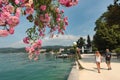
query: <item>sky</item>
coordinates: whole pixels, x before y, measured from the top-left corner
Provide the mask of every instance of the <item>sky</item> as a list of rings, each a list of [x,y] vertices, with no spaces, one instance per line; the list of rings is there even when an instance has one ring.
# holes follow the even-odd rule
[[[68,25],[64,35],[59,35],[58,37],[54,36],[53,38],[48,38],[50,37],[46,35],[42,40],[43,43],[42,46],[49,46],[58,45],[69,46],[73,45],[73,42],[77,41],[80,37],[84,37],[82,38],[87,39],[87,37],[89,34],[91,41],[95,33],[94,30],[95,26],[95,22],[106,10],[107,12],[107,6],[110,6],[108,5],[113,4],[113,0],[79,0],[79,1],[78,5],[68,8],[64,7],[61,8],[64,9],[65,14],[63,15],[68,16],[69,25]],[[21,17],[20,19],[20,23],[19,25],[15,27],[15,33],[12,35],[5,37],[0,37],[0,48],[4,48],[9,47],[18,48],[27,46],[29,45],[25,45],[22,40],[25,36],[26,38],[26,34],[25,32],[27,29],[28,28],[32,26],[32,24],[28,22],[25,18],[26,17]]]

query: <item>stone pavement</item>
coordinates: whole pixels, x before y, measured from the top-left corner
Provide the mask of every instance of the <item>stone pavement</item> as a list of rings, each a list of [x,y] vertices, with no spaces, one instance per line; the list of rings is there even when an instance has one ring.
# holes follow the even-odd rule
[[[107,70],[107,66],[105,62],[104,57],[103,57],[101,65],[101,73],[98,73],[97,70],[95,62],[95,58],[93,54],[82,54],[82,60],[81,58],[80,62],[85,69],[81,70],[79,70],[77,65],[75,66],[73,66],[73,67],[68,78],[68,80],[120,80],[120,74],[119,76],[120,70],[120,60],[114,57],[113,56],[111,62],[112,70]]]

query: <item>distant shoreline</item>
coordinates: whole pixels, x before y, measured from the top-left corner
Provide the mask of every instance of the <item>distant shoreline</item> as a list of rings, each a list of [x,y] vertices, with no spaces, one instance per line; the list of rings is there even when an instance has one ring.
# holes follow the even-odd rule
[[[15,53],[26,52],[25,49],[25,47],[19,48],[13,48],[9,47],[7,48],[0,48],[0,53]],[[68,48],[72,46],[64,46],[56,45],[54,46],[44,46],[40,49],[55,49],[64,48]]]

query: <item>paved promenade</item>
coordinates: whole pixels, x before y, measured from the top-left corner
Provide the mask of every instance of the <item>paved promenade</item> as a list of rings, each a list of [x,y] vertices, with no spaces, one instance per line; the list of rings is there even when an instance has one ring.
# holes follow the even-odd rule
[[[114,57],[113,56],[111,62],[112,70],[107,70],[107,66],[105,62],[104,57],[103,58],[101,65],[101,73],[98,73],[97,70],[95,62],[95,58],[93,54],[82,54],[82,60],[81,58],[80,62],[85,69],[81,70],[79,70],[77,66],[73,66],[73,67],[70,74],[68,78],[68,80],[120,80],[120,74],[119,76],[120,70],[120,59],[118,59]]]

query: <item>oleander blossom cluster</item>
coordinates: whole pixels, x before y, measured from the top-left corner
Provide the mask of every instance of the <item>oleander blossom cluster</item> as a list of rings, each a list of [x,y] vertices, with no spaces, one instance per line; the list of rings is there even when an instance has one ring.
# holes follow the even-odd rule
[[[26,30],[26,32],[27,36],[23,39],[23,42],[30,45],[27,48],[26,46],[26,50],[29,54],[29,58],[32,59],[34,58],[36,61],[38,58],[38,53],[40,53],[40,49],[42,42],[40,39],[44,37],[47,31],[45,30],[48,29],[49,29],[49,33],[51,38],[55,33],[60,34],[64,34],[64,30],[65,32],[67,25],[68,27],[68,17],[66,16],[64,16],[64,10],[62,10],[60,9],[60,5],[64,6],[65,7],[70,7],[75,5],[78,4],[78,0],[0,0],[0,37],[6,37],[6,36],[14,34],[15,27],[20,23],[20,16],[24,16],[25,15],[27,20],[34,25],[32,26]]]
[[[29,41],[31,40],[27,37],[26,36],[23,40],[24,43],[29,44],[29,43],[32,44],[24,49],[28,52],[29,57],[28,55],[28,57],[31,61],[31,59],[38,60],[38,57],[40,53],[40,49],[42,44],[42,41],[40,40],[36,40],[35,42]]]
[[[65,6],[66,7],[70,7],[75,5],[78,4],[78,0],[58,0],[60,4]]]
[[[2,29],[0,29],[0,36],[3,37],[8,36],[10,34],[14,34],[14,30],[15,26],[19,24],[20,10],[20,8],[16,8],[12,5],[8,3],[10,2],[7,0],[0,0],[0,26],[4,28]]]

